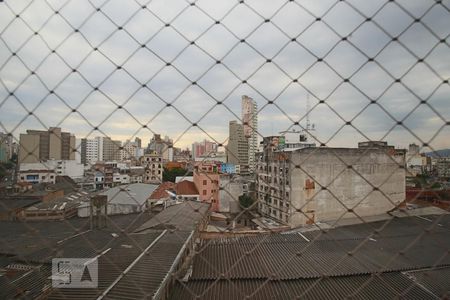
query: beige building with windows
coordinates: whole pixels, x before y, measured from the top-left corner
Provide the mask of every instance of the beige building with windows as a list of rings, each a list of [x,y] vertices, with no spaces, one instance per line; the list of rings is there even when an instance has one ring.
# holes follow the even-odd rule
[[[163,168],[163,160],[162,156],[155,152],[148,154],[143,155],[145,156],[140,157],[140,163],[144,168],[143,183],[160,184],[162,182]]]
[[[248,173],[249,167],[249,147],[248,142],[244,134],[244,126],[236,121],[229,121],[229,137],[228,144],[226,149],[227,155],[227,162],[235,165],[239,167],[240,173],[244,174]]]
[[[247,140],[248,146],[248,164],[250,172],[254,172],[256,164],[255,159],[258,148],[258,131],[257,105],[256,101],[249,97],[245,95],[242,98],[242,117],[243,129],[244,135]]]
[[[405,199],[405,159],[404,152],[391,149],[387,152],[385,148],[306,148],[301,149],[267,152],[260,156],[257,170],[257,196],[259,213],[294,227],[326,221],[336,220],[342,218],[355,218],[383,214],[393,209]]]
[[[68,132],[62,132],[60,127],[50,127],[48,131],[28,130],[26,134],[20,134],[19,163],[32,163],[46,161],[51,159],[54,160],[75,160],[76,145],[75,144],[75,136]]]

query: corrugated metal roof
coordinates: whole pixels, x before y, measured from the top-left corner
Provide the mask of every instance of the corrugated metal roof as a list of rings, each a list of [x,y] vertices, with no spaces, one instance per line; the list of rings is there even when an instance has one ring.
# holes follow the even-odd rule
[[[108,203],[121,204],[127,204],[141,206],[145,204],[145,203],[152,193],[157,187],[157,185],[140,183],[133,183],[135,184],[124,185],[118,186],[101,193],[103,195],[108,195]]]
[[[153,296],[161,284],[165,276],[168,272],[179,252],[189,236],[191,232],[168,231],[149,251],[148,255],[144,255],[132,269],[114,287],[105,297],[107,299],[140,299],[149,298]]]
[[[90,222],[89,218],[73,218],[73,219],[57,221],[39,221],[25,222],[14,221],[16,222],[4,221],[0,222],[0,254],[15,255],[22,257],[28,256],[34,252],[44,249],[50,249],[54,248],[56,243],[90,229]],[[145,213],[113,216],[108,216],[107,221],[107,228],[100,232],[115,232],[119,233],[123,230],[130,233],[154,216],[146,212]]]
[[[209,208],[209,204],[200,202],[190,201],[186,201],[169,207],[164,210],[151,219],[135,231],[142,232],[148,229],[156,228],[165,229],[193,230],[199,222],[201,222],[205,217],[207,213]]]
[[[386,220],[368,223],[351,225],[334,228],[321,231],[319,230],[304,232],[301,233],[310,240],[351,239],[364,239],[368,237],[374,237],[372,238],[382,237],[405,236],[407,235],[416,236],[420,233],[429,230],[435,232],[447,232],[450,228],[450,215],[442,215],[438,216],[427,216],[427,219],[416,217],[398,218],[394,218]],[[426,220],[428,219],[432,222]]]
[[[94,289],[54,289],[49,296],[49,299],[95,299],[115,281],[119,276],[138,256],[150,244],[161,234],[161,231],[155,231],[145,235],[125,235],[122,237],[117,238],[106,247],[111,248],[111,250],[98,258],[98,288]],[[91,253],[92,257],[99,253]]]
[[[403,274],[399,273],[386,273],[378,276],[374,275],[348,276],[327,278],[311,279],[289,280],[284,281],[278,280],[265,280],[261,279],[239,280],[201,280],[189,281],[188,283],[178,282],[171,294],[170,299],[206,299],[210,300],[229,299],[258,299],[262,300],[289,299],[345,299],[349,298],[360,299],[391,299],[401,297],[409,299],[436,299],[435,295],[431,294],[416,284]]]
[[[275,273],[275,278],[281,279],[318,278],[324,275],[333,276],[339,276],[380,272],[410,270],[450,264],[450,257],[447,253],[450,248],[450,235],[447,228],[441,226],[439,230],[427,232],[415,228],[417,234],[412,234],[406,221],[402,221],[396,232],[394,223],[390,234],[378,235],[371,237],[349,239],[347,235],[338,238],[330,231],[327,239],[312,240],[308,243],[300,234],[277,234],[206,241],[194,259],[192,279],[213,279],[221,276],[232,279],[248,279],[271,278]],[[416,222],[414,217],[409,222]]]
[[[7,213],[17,210],[15,209],[20,209],[25,208],[40,202],[40,200],[32,199],[0,199],[0,213]]]
[[[425,288],[432,292],[440,298],[442,299],[446,299],[450,298],[450,267],[441,268],[424,270],[417,271],[407,272],[407,275],[412,277],[413,280],[421,285]]]

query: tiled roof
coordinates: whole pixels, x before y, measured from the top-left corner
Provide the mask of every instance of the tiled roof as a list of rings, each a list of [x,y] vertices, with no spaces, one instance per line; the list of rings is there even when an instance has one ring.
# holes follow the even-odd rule
[[[158,200],[163,199],[169,197],[169,196],[166,191],[167,190],[173,190],[175,186],[175,184],[171,182],[163,182],[156,188],[150,196],[149,200]]]
[[[176,194],[179,195],[199,195],[199,193],[196,186],[195,186],[194,182],[186,180],[184,180],[179,182],[178,182],[175,187]]]

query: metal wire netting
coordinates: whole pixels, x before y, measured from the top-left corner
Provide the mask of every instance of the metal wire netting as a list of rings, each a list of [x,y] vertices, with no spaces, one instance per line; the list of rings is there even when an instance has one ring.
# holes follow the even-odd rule
[[[242,207],[222,232],[228,232],[233,223],[251,211],[267,207],[265,214],[272,217],[272,207],[284,212],[283,217],[300,213],[318,233],[296,252],[289,252],[281,264],[270,269],[270,276],[262,276],[252,289],[230,276],[246,260],[263,250],[272,237],[266,234],[239,253],[206,285],[199,288],[185,280],[186,269],[174,270],[172,265],[168,276],[191,297],[211,297],[210,292],[224,284],[239,297],[263,298],[260,292],[269,289],[297,259],[320,245],[329,227],[311,217],[309,206],[324,193],[329,194],[341,212],[329,225],[332,229],[350,215],[364,224],[370,220],[357,210],[374,194],[395,207],[400,203],[382,190],[400,172],[405,172],[406,161],[386,150],[389,164],[396,166],[376,183],[356,167],[371,150],[364,151],[351,163],[336,150],[329,153],[343,167],[325,182],[317,179],[307,166],[312,157],[326,147],[354,147],[358,141],[386,140],[402,146],[417,142],[423,152],[448,147],[450,51],[449,47],[450,1],[320,1],[158,1],[64,1],[36,0],[31,1],[1,1],[0,6],[0,124],[1,130],[20,144],[19,134],[28,129],[45,130],[61,127],[83,138],[102,137],[113,140],[128,140],[161,133],[175,137],[167,148],[183,148],[195,141],[207,138],[228,150],[228,121],[237,120],[242,123],[240,96],[249,95],[257,102],[257,135],[259,139],[299,127],[318,146],[300,160],[286,159],[284,169],[301,171],[311,179],[315,190],[301,206],[290,203],[281,209],[271,201],[286,202],[286,191],[274,193],[268,165],[260,159],[250,180],[255,183],[256,201],[249,207]],[[337,254],[326,272],[321,268],[312,283],[292,296],[303,298],[318,286],[325,285],[334,270],[340,270],[350,256],[356,257],[360,249],[364,249],[373,237],[396,221],[390,218],[351,245],[338,239],[334,246]],[[439,229],[442,216],[429,223],[416,223],[417,227],[425,230],[412,234],[413,238],[373,272],[370,259],[357,257],[363,274],[389,272],[400,258],[421,242],[427,232]],[[154,243],[147,243],[132,233],[146,213],[141,211],[130,224],[123,225],[106,216],[110,225],[141,253],[158,256],[149,249]],[[88,297],[109,297],[120,282],[148,296],[148,290],[141,284],[121,281],[135,265],[105,257],[106,262],[119,274],[113,285],[107,284],[100,294],[93,294]],[[351,206],[332,187],[350,172],[369,188]],[[205,255],[215,247],[215,241],[207,239],[197,243],[194,259],[212,269],[219,265]],[[99,247],[82,229],[87,223],[75,224],[63,221],[70,229],[78,231],[85,248],[98,251]],[[391,279],[373,276],[363,280],[348,296],[356,295],[377,280],[390,287]],[[162,217],[154,216],[164,226],[161,236],[153,237],[155,243],[169,231],[181,241],[186,239],[185,233],[175,230]],[[448,255],[448,245],[435,240],[442,250],[438,258],[427,265],[432,270],[440,268]],[[36,224],[25,222],[24,227],[35,233],[34,239],[47,244],[52,239],[39,233]],[[397,297],[417,288],[412,281],[401,291],[392,291]],[[147,266],[165,269],[164,260],[153,259]],[[72,294],[49,294],[57,298],[70,298],[81,294]],[[117,193],[124,192],[139,205],[133,194],[122,188]],[[118,145],[112,152],[120,153],[126,147]],[[24,258],[24,264],[36,265],[30,258]],[[31,157],[36,155],[35,148],[26,150]],[[309,126],[310,119],[317,124],[314,130]],[[71,150],[81,155],[80,145]],[[0,239],[0,243],[7,244],[8,238]],[[206,171],[209,180],[217,180]],[[121,263],[129,267],[124,272]],[[186,157],[193,169],[195,164]]]

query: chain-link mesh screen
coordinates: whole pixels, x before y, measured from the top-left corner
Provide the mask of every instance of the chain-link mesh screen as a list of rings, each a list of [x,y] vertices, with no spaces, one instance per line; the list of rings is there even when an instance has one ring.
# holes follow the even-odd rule
[[[0,1],[0,118],[2,171],[0,217],[0,298],[80,299],[85,298],[255,299],[330,298],[449,298],[450,224],[446,212],[450,207],[448,150],[449,146],[450,2],[433,0],[321,1],[205,1],[34,0],[30,1]],[[74,258],[88,259],[81,264],[90,266],[95,259],[97,269],[79,276],[59,266]]]

